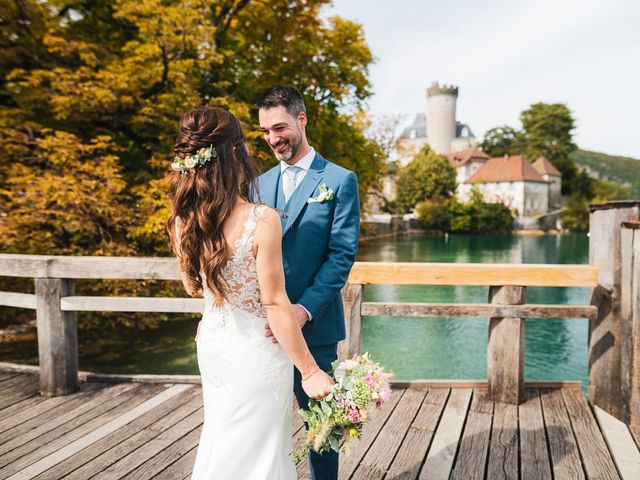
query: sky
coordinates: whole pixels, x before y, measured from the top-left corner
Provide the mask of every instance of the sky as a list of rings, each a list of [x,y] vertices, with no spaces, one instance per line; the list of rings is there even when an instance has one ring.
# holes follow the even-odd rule
[[[405,124],[411,123],[415,114],[426,110],[426,88],[434,81],[458,86],[457,119],[469,125],[479,141],[490,128],[505,125],[520,129],[519,114],[534,102],[566,103],[576,120],[575,141],[580,148],[640,159],[640,0],[493,0],[489,1],[455,0],[334,0],[334,5],[324,13],[350,19],[362,24],[367,41],[377,61],[370,69],[370,79],[374,93],[367,103],[370,115],[406,114]]]

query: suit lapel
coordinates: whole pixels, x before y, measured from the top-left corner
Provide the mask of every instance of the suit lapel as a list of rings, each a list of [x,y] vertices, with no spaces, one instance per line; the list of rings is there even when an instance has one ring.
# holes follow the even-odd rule
[[[280,166],[278,165],[264,174],[260,183],[260,200],[271,207],[277,207],[278,197],[277,199],[280,173]]]
[[[322,179],[326,161],[320,155],[316,153],[313,161],[303,180],[290,199],[286,207],[287,217],[287,221],[283,231],[283,237],[295,222],[298,217],[317,186]]]

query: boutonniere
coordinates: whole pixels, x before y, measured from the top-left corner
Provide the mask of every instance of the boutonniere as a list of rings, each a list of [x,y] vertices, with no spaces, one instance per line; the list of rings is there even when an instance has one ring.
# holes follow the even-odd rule
[[[323,183],[319,185],[319,193],[316,197],[312,197],[307,200],[307,203],[314,203],[316,202],[321,203],[333,199],[334,194],[333,190]]]

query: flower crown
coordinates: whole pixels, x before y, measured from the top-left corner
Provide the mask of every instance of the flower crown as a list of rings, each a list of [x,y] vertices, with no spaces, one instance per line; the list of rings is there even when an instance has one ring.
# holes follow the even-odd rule
[[[179,171],[183,174],[187,174],[194,173],[197,166],[202,166],[213,158],[217,157],[217,152],[214,146],[212,145],[208,148],[202,147],[195,155],[183,157],[176,156],[171,166],[174,171]]]

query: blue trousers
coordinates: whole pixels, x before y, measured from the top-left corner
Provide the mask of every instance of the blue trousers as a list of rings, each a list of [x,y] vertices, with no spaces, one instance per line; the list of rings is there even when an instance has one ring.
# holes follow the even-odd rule
[[[312,451],[309,455],[309,461],[311,476],[311,480],[337,480],[338,476],[338,472],[339,456],[337,452],[331,451],[321,455]],[[337,344],[309,347],[309,349],[321,369],[328,373],[331,371],[331,363],[337,359]],[[294,392],[301,408],[308,408],[308,402],[309,398],[302,389],[300,372],[294,368]]]

